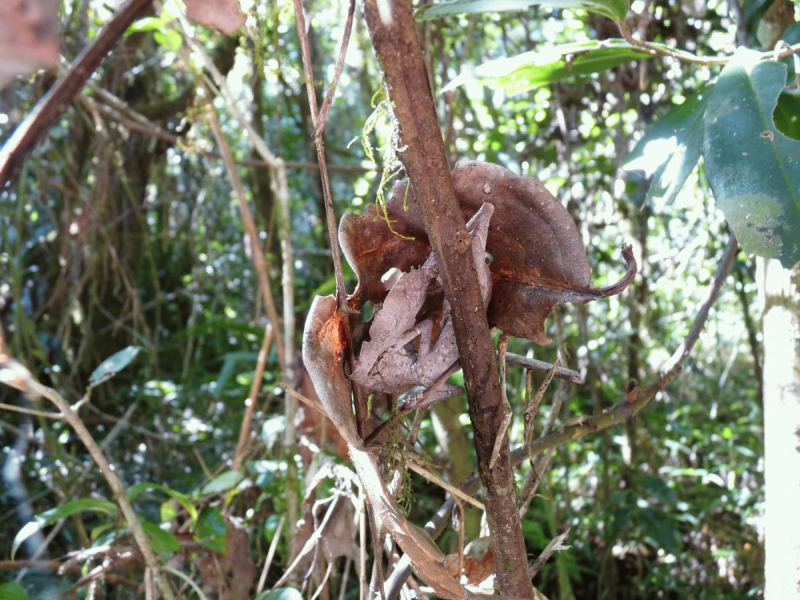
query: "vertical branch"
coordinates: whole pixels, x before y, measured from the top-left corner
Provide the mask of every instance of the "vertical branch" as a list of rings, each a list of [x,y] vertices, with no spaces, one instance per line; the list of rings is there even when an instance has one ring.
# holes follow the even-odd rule
[[[298,35],[300,42],[308,99],[314,131],[314,141],[316,147],[326,215],[326,224],[331,250],[336,283],[336,298],[339,311],[344,314],[351,312],[347,303],[347,295],[344,283],[340,248],[338,242],[336,220],[330,186],[323,135],[325,122],[320,120],[314,83],[314,78],[302,0],[294,0],[294,5]],[[353,392],[357,427],[359,435],[364,436],[363,427],[368,415],[366,399],[361,398],[357,385],[353,384]],[[355,364],[355,358],[352,347],[349,320],[345,318],[342,322],[348,361],[351,366]],[[343,43],[340,53],[340,63],[343,64],[347,44]],[[349,12],[347,30],[352,24],[352,17]],[[332,89],[336,84],[338,74],[334,79]],[[337,69],[341,66],[337,63]]]
[[[246,446],[251,427],[253,413],[257,404],[258,392],[262,384],[264,370],[272,339],[272,325],[268,324],[265,330],[257,361],[255,374],[252,382],[248,399],[248,404],[245,411],[235,452],[232,468],[236,470],[240,469],[244,461]]]
[[[430,89],[424,60],[415,32],[411,3],[393,0],[365,0],[365,14],[372,41],[385,76],[403,144],[408,148],[400,155],[423,215],[426,232],[436,255],[447,299],[451,306],[456,339],[463,368],[480,474],[486,493],[486,512],[491,535],[497,585],[503,595],[525,598],[532,597],[532,588],[527,575],[527,557],[516,502],[514,477],[509,458],[508,441],[500,444],[494,462],[492,456],[497,436],[506,433],[499,428],[504,415],[494,351],[473,258],[463,216],[451,184],[449,168]]]
[[[291,235],[291,214],[285,168],[273,170],[273,189],[280,208],[279,232],[282,258],[282,281],[284,332],[284,347],[283,374],[286,385],[294,390],[297,382],[297,353],[295,347],[295,314],[293,270],[294,264]],[[297,399],[290,394],[286,393],[284,446],[290,454],[287,463],[287,478],[290,485],[287,490],[287,538],[293,540],[295,536],[299,502],[297,489],[294,483],[298,478],[296,463],[292,457],[297,441],[295,422],[298,405]]]
[[[229,146],[221,127],[216,111],[212,107],[208,112],[208,120],[222,155],[238,201],[240,213],[249,238],[253,262],[259,281],[259,285],[269,320],[272,324],[281,369],[285,371],[285,358],[283,342],[279,333],[279,320],[276,307],[269,283],[268,272],[268,264],[262,249],[256,227],[247,200],[245,190]]]

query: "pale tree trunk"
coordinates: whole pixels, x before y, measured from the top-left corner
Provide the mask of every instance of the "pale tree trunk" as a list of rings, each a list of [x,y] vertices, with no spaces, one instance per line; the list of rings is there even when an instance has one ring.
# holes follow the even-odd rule
[[[763,370],[766,501],[766,582],[765,597],[769,600],[779,600],[800,597],[800,472],[800,263],[791,270],[783,269],[777,261],[759,259],[758,266],[759,291],[763,306],[764,365]]]

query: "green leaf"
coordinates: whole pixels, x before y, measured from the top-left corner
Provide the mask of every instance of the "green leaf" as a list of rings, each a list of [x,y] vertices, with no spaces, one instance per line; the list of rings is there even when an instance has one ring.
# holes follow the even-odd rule
[[[23,587],[17,583],[8,583],[0,585],[0,600],[28,600],[29,596]]]
[[[601,41],[594,41],[564,44],[544,50],[523,53],[513,57],[502,58],[486,62],[475,68],[473,73],[464,71],[451,81],[441,92],[447,92],[469,82],[476,82],[486,86],[499,87],[512,96],[538,87],[571,77],[605,71],[632,60],[651,57],[651,54],[620,39],[608,39]]]
[[[164,554],[168,555],[180,550],[180,545],[176,537],[171,533],[163,529],[156,524],[146,520],[140,517],[141,524],[154,550],[160,554]]]
[[[760,60],[760,53],[742,47],[723,71],[713,91],[706,114],[704,151],[707,175],[717,202],[745,251],[765,257],[779,259],[785,268],[790,268],[800,260],[800,142],[788,138],[776,128],[772,115],[785,84],[787,69],[784,64]]]
[[[266,590],[257,596],[254,600],[302,600],[302,594],[296,589],[286,587],[288,588],[281,588],[273,590]]]
[[[84,498],[68,502],[60,506],[43,512],[36,516],[19,531],[12,542],[11,555],[12,559],[20,546],[24,541],[44,528],[60,520],[85,511],[101,512],[109,515],[116,519],[118,515],[117,507],[114,503],[107,500],[94,498]]]
[[[240,483],[244,477],[244,474],[238,470],[230,470],[220,474],[209,482],[202,488],[201,493],[203,495],[209,495],[224,492],[234,487]]]
[[[109,380],[131,363],[142,349],[133,345],[128,347],[116,353],[102,362],[92,373],[89,378],[89,387],[93,388]]]
[[[165,48],[173,52],[177,52],[183,46],[183,39],[180,33],[179,33],[173,29],[166,29],[166,30],[154,32],[153,37],[156,43]]]
[[[706,88],[672,109],[657,121],[637,144],[627,158],[623,166],[626,171],[641,171],[651,182],[645,201],[658,200],[666,204],[674,200],[698,161],[703,149],[703,119],[711,92],[711,88]]]
[[[139,19],[130,25],[126,31],[126,34],[137,33],[151,31],[159,31],[163,30],[167,23],[160,17],[149,16]]]
[[[132,502],[143,492],[151,490],[157,490],[166,494],[176,501],[182,506],[193,521],[196,521],[198,517],[197,509],[189,496],[166,486],[148,482],[144,482],[134,485],[129,488],[126,493],[128,499]]]
[[[639,521],[644,535],[652,540],[657,547],[671,553],[676,554],[680,551],[680,538],[672,520],[668,515],[659,509],[651,507],[641,509]]]
[[[800,140],[800,95],[786,92],[780,95],[775,111],[773,115],[776,128],[785,135],[790,138],[796,140]]]
[[[226,538],[227,526],[224,518],[216,507],[208,507],[202,513],[197,523],[196,529],[197,539],[201,541],[205,547],[217,552],[225,554],[227,550],[226,543]]]
[[[576,8],[598,13],[614,20],[620,21],[624,20],[630,4],[629,0],[439,0],[441,1],[424,6],[417,11],[416,16],[418,20],[425,20],[453,14],[510,11],[521,11],[536,5],[541,5],[554,8]]]

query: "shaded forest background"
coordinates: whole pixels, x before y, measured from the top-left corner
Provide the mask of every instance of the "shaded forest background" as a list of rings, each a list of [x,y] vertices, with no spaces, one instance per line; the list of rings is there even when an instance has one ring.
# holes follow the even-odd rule
[[[115,353],[137,346],[139,354],[112,379],[94,386],[79,413],[127,485],[142,484],[136,511],[169,536],[153,543],[174,568],[200,581],[209,597],[245,598],[256,589],[272,542],[276,540],[263,590],[278,581],[315,525],[312,506],[331,497],[336,477],[318,485],[308,502],[301,501],[317,473],[346,464],[330,428],[309,409],[300,409],[294,444],[285,443],[287,389],[313,395],[302,369],[283,371],[274,346],[267,357],[242,466],[231,469],[268,319],[242,217],[206,113],[215,109],[236,160],[263,248],[278,312],[296,317],[295,348],[313,295],[334,292],[330,250],[294,14],[288,3],[242,3],[248,24],[231,37],[195,25],[190,34],[224,76],[236,104],[286,167],[291,220],[284,224],[271,172],[222,98],[208,98],[209,72],[170,14],[171,4],[137,22],[0,195],[0,317],[10,353],[73,404],[85,396],[94,369]],[[636,383],[651,380],[686,335],[727,242],[728,230],[707,186],[702,161],[673,202],[645,201],[646,181],[621,169],[636,141],[655,119],[703,88],[719,71],[660,58],[632,62],[589,77],[576,77],[515,95],[472,83],[439,93],[462,69],[550,44],[619,37],[610,19],[578,10],[535,8],[522,12],[457,16],[418,23],[450,162],[479,159],[540,180],[566,206],[581,231],[597,287],[617,281],[624,271],[618,247],[633,243],[641,274],[623,295],[583,306],[562,305],[547,324],[555,343],[543,347],[512,339],[508,351],[579,370],[585,383],[553,382],[537,416],[539,430],[551,416],[560,425],[609,407]],[[740,252],[685,371],[634,420],[557,448],[522,524],[531,558],[567,529],[568,550],[555,553],[533,582],[549,598],[760,598],[763,590],[763,451],[759,316],[753,260]],[[3,485],[0,492],[0,582],[19,580],[32,597],[50,597],[73,589],[112,598],[140,595],[141,560],[135,557],[89,587],[86,575],[111,555],[69,555],[82,547],[127,547],[118,523],[95,504],[26,539],[11,559],[12,540],[35,515],[77,499],[110,498],[103,478],[64,421],[0,411]],[[392,122],[380,107],[382,79],[359,11],[325,135],[335,211],[361,213],[381,193],[384,150],[392,145]],[[728,53],[763,29],[772,1],[667,2],[655,0],[632,3],[631,28],[656,41],[708,55]],[[438,405],[419,422],[418,443],[408,450],[456,486],[475,470],[464,396]],[[346,3],[309,0],[304,4],[320,102],[333,72],[347,11]],[[60,14],[63,55],[72,60],[113,14],[101,2],[64,0]],[[335,540],[341,544],[322,597],[358,598],[358,527],[351,510]],[[53,81],[53,74],[40,74],[0,90],[0,139],[6,139]],[[423,525],[447,497],[443,489],[409,469],[403,494],[410,520]],[[522,440],[525,371],[510,365],[507,386],[516,417],[510,438]],[[290,496],[299,494],[305,526],[294,532],[285,520]],[[294,277],[294,305],[286,307],[281,290],[287,269]],[[292,265],[284,266],[279,231],[291,231]],[[479,513],[466,509],[466,540],[479,535]],[[439,541],[443,550],[457,550],[460,535],[450,527]],[[0,403],[21,404],[17,393],[2,387]],[[317,565],[298,569],[297,587],[307,570],[322,579]],[[531,472],[527,462],[517,471],[520,488]],[[351,292],[356,277],[345,271]]]

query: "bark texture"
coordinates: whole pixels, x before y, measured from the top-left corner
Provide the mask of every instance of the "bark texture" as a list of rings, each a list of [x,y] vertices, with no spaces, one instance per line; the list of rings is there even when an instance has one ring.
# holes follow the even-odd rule
[[[502,421],[501,397],[494,351],[476,269],[470,250],[470,240],[461,211],[451,184],[450,171],[434,106],[423,55],[415,33],[411,3],[404,0],[366,0],[365,5],[366,18],[373,44],[384,72],[399,127],[402,145],[407,148],[400,155],[422,212],[427,235],[436,254],[446,296],[451,305],[457,343],[464,373],[480,474],[485,491],[487,514],[495,560],[496,584],[502,595],[524,598],[532,598],[532,588],[527,573],[526,551],[517,508],[514,479],[510,461],[508,441],[503,442],[498,460],[489,466],[496,437]]]

